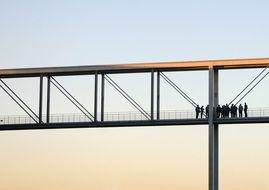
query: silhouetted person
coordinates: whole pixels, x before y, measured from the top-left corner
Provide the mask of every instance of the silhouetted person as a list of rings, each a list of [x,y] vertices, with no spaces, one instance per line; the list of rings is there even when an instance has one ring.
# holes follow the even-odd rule
[[[228,104],[227,104],[223,106],[223,117],[225,118],[229,117],[230,108],[229,108]]]
[[[221,115],[223,119],[225,116],[225,106],[224,104],[221,108]]]
[[[201,106],[200,110],[201,112],[201,119],[203,116],[204,110],[204,106]]]
[[[239,106],[239,117],[242,118],[243,107],[241,103]]]
[[[231,118],[235,117],[234,116],[234,104],[232,104],[230,109],[231,113]]]
[[[238,109],[236,105],[234,105],[234,117],[237,117],[237,111]]]
[[[232,118],[237,117],[237,106],[233,104],[231,106],[231,110],[230,108],[231,112],[231,116]]]
[[[206,111],[206,118],[208,118],[209,114],[209,105],[207,105],[205,109]]]
[[[247,110],[248,112],[248,106],[245,102],[244,107],[244,111],[245,117],[249,117],[248,116]]]
[[[231,110],[228,104],[226,104],[226,117],[228,117],[228,119],[231,111]]]
[[[200,108],[198,104],[195,109],[196,115],[196,119],[198,119],[200,111]]]
[[[220,118],[222,110],[221,106],[219,104],[216,109],[217,114],[217,118]]]

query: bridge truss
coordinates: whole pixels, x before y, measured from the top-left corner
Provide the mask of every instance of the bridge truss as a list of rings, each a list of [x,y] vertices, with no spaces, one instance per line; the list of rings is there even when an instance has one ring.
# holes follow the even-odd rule
[[[80,128],[107,127],[129,127],[134,126],[138,127],[151,126],[180,125],[209,125],[209,190],[218,190],[219,146],[219,124],[265,123],[269,123],[269,117],[228,118],[216,118],[215,109],[219,103],[219,70],[228,69],[264,68],[261,74],[266,70],[269,64],[269,58],[260,58],[258,59],[245,59],[223,60],[196,61],[180,62],[141,63],[135,64],[106,65],[90,66],[62,67],[40,68],[10,69],[6,69],[0,70],[0,87],[8,95],[29,115],[29,122],[7,123],[0,123],[0,130],[46,129],[65,128]],[[208,70],[208,79],[209,89],[208,93],[209,101],[209,117],[204,119],[184,118],[165,119],[161,118],[160,101],[160,79],[162,78],[178,92],[183,97],[191,104],[195,107],[197,104],[169,78],[163,72],[180,71],[189,71],[191,70]],[[150,73],[151,77],[150,102],[150,111],[145,110],[112,79],[111,74],[119,74],[122,73]],[[133,106],[137,109],[143,119],[139,120],[105,120],[105,106],[104,102],[105,94],[105,83],[109,83],[112,86]],[[94,85],[94,112],[90,113],[82,104],[54,78],[58,76],[75,76],[77,75],[94,75],[95,80]],[[50,105],[51,89],[52,84],[70,101],[82,112],[86,120],[82,121],[57,122],[51,121]],[[39,111],[37,114],[3,81],[7,78],[26,78],[29,77],[38,77],[40,81],[39,84]],[[44,79],[47,79],[46,113],[42,114],[43,106]],[[101,78],[101,94],[98,93],[98,78]],[[100,115],[98,117],[98,101],[101,101]],[[254,88],[269,72],[252,87]],[[156,101],[156,114],[154,107]],[[154,77],[157,77],[156,84]],[[247,94],[251,91],[247,91]],[[155,101],[154,97],[157,97]]]

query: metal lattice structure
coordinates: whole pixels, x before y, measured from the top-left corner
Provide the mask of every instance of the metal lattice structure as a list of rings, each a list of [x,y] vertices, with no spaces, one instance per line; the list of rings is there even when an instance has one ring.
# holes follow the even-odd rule
[[[253,110],[253,117],[243,118],[217,118],[215,110],[219,102],[219,70],[228,69],[264,68],[263,73],[268,68],[269,62],[269,58],[260,58],[258,59],[211,60],[206,61],[169,62],[149,63],[125,64],[86,66],[62,67],[38,68],[10,69],[0,70],[0,87],[29,115],[26,117],[16,117],[20,119],[13,119],[7,116],[0,117],[0,130],[46,129],[61,128],[70,128],[111,127],[149,126],[182,125],[209,125],[209,190],[218,190],[218,163],[219,149],[218,151],[219,142],[218,138],[219,134],[219,124],[265,123],[269,123],[269,116],[260,111],[260,115]],[[195,119],[193,115],[190,117],[183,114],[179,116],[179,112],[169,112],[173,117],[167,117],[160,109],[160,78],[162,78],[190,103],[194,106],[197,104],[162,72],[179,71],[188,71],[190,70],[207,70],[209,78],[208,82],[209,86],[208,94],[209,96],[209,113],[208,118],[200,119]],[[109,75],[117,73],[151,73],[151,90],[150,95],[151,105],[149,111],[144,109],[114,81]],[[95,80],[94,103],[94,113],[91,113],[70,94],[54,77],[57,76],[70,76],[72,75],[94,75]],[[39,114],[34,113],[13,90],[8,87],[4,81],[5,78],[25,78],[28,77],[36,77],[40,78],[39,89]],[[110,84],[139,111],[133,116],[129,113],[129,120],[126,114],[114,114],[118,119],[106,119],[111,116],[113,118],[113,114],[104,113],[105,82]],[[79,116],[74,115],[67,117],[58,117],[51,115],[50,108],[51,84],[53,85],[67,97],[83,114]],[[43,78],[47,78],[46,114],[42,114],[43,102]],[[98,80],[101,76],[101,93],[98,95]],[[101,101],[100,112],[98,109],[98,100]],[[269,71],[263,78],[259,80],[253,88],[269,73]],[[156,85],[153,77],[157,76]],[[154,106],[156,102],[157,107],[155,112]]]

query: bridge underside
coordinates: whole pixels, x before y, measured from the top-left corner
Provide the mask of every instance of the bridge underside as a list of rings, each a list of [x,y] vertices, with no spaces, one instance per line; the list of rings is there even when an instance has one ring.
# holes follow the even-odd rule
[[[178,120],[163,120],[153,121],[149,120],[139,121],[114,121],[92,122],[75,122],[71,123],[67,122],[61,123],[37,124],[14,124],[0,125],[0,130],[15,130],[42,129],[54,129],[75,128],[95,128],[116,127],[138,127],[153,126],[157,126],[188,125],[205,125],[208,123],[206,119],[182,119]]]

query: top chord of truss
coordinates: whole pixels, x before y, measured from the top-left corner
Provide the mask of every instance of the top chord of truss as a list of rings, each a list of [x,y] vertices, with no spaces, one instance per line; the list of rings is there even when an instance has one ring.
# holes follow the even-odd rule
[[[265,67],[269,65],[269,58],[254,58],[252,59],[239,59],[217,60],[193,61],[171,62],[140,63],[124,64],[99,65],[83,66],[74,66],[52,67],[30,68],[8,69],[4,69],[0,70],[0,78],[6,78],[27,77],[48,76],[58,76],[77,75],[81,75],[99,73],[111,74],[112,73],[130,73],[149,72],[153,70],[170,71],[193,70],[206,70],[212,67],[219,69],[233,69],[254,68],[258,68]]]

